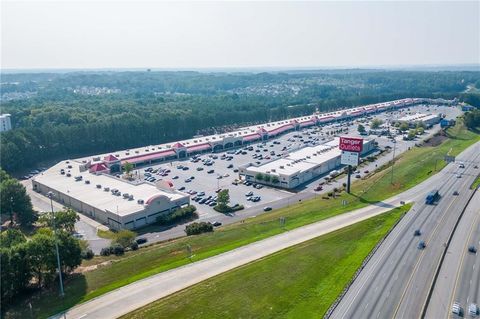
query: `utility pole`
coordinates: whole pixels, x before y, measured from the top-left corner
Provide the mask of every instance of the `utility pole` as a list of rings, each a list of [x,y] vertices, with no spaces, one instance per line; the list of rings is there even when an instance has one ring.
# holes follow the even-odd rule
[[[350,190],[351,178],[351,165],[348,165],[348,169],[347,182],[347,193],[350,194]]]
[[[393,180],[394,166],[395,158],[396,144],[397,144],[395,139],[393,151],[392,163],[391,174],[391,184],[393,184]]]
[[[50,199],[53,225],[55,238],[55,245],[56,253],[57,263],[59,274],[60,295],[63,299],[64,295],[64,291],[62,275],[60,259],[58,243],[57,229],[56,228],[55,215],[53,205],[53,197],[54,195],[51,191],[47,194]]]

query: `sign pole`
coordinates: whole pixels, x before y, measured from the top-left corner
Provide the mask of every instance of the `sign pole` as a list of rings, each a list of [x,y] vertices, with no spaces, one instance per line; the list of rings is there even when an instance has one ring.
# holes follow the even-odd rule
[[[350,190],[351,178],[351,165],[348,165],[348,169],[347,182],[347,193],[350,194]]]

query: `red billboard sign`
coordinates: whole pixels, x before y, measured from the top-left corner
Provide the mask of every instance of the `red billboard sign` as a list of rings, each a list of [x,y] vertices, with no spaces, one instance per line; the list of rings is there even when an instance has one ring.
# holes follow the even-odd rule
[[[340,137],[339,145],[339,149],[343,151],[355,152],[359,152],[360,153],[363,149],[363,139],[359,138],[345,137]]]

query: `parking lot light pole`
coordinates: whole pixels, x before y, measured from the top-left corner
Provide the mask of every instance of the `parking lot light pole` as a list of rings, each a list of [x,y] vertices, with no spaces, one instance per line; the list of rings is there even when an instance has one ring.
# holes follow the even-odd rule
[[[64,292],[62,275],[60,259],[58,243],[57,229],[56,228],[55,215],[53,205],[53,198],[54,194],[51,191],[47,194],[50,199],[51,205],[52,219],[54,231],[55,239],[55,243],[56,255],[57,263],[59,274],[60,295],[63,299],[64,295]]]

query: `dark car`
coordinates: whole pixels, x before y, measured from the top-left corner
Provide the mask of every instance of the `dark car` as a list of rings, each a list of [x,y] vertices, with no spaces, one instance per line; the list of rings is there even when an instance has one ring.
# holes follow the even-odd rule
[[[414,236],[420,236],[421,234],[421,232],[418,228],[416,231],[415,229]]]
[[[215,227],[221,226],[223,224],[220,222],[216,221],[211,224]]]
[[[418,244],[417,248],[419,249],[423,249],[427,246],[426,245],[424,241],[420,241]]]
[[[142,238],[138,238],[137,237],[136,242],[138,245],[146,243],[148,240],[146,238],[140,237]]]
[[[476,253],[477,252],[477,248],[476,250],[475,246],[471,245],[470,247],[469,245],[468,251],[471,253]]]

